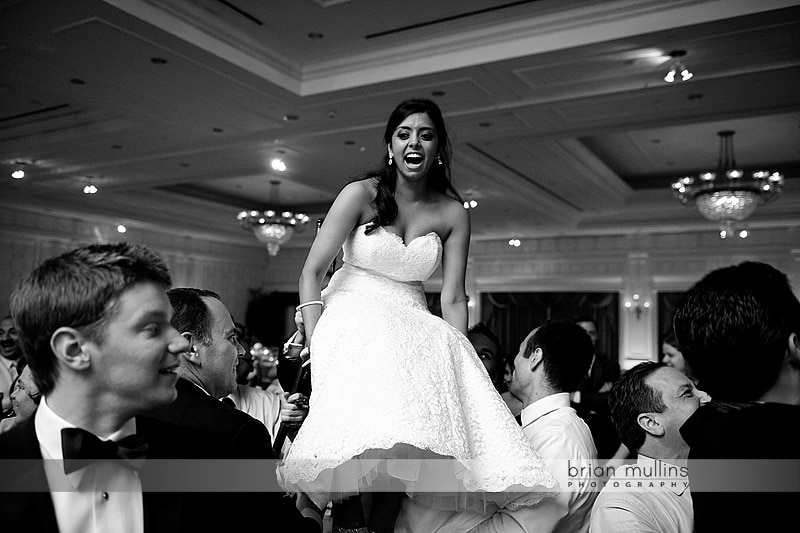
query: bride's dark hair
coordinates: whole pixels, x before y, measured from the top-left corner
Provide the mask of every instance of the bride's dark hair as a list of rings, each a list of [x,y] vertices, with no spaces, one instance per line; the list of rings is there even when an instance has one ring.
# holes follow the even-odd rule
[[[455,198],[462,201],[460,196],[451,183],[450,174],[451,146],[442,114],[439,108],[433,101],[425,99],[410,99],[400,103],[392,113],[386,125],[384,136],[384,145],[390,145],[394,131],[407,117],[419,113],[426,113],[434,124],[438,141],[437,156],[441,163],[437,161],[432,164],[428,172],[428,185],[434,190],[445,194],[449,193]],[[384,152],[381,167],[360,179],[377,179],[376,195],[373,201],[376,214],[365,230],[367,234],[382,226],[390,225],[396,218],[398,214],[398,207],[394,196],[396,187],[397,176],[395,167],[389,164],[388,153]]]

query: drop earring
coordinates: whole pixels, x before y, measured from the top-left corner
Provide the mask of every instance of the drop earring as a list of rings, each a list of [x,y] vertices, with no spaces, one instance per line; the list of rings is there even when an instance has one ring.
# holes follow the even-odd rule
[[[440,156],[437,156],[437,161],[439,165],[442,165],[443,163]]]
[[[388,165],[391,166],[392,166],[393,162],[393,155],[390,149],[388,149]]]

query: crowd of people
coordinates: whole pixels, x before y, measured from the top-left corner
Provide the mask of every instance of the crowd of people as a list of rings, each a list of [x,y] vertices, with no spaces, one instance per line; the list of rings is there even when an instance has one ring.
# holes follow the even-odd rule
[[[248,337],[217,293],[201,288],[174,288],[166,264],[145,246],[125,243],[88,245],[46,261],[19,282],[10,299],[11,314],[0,321],[0,383],[4,414],[0,430],[0,458],[7,467],[0,477],[0,522],[10,530],[77,532],[203,531],[225,509],[225,529],[300,532],[493,532],[741,531],[774,530],[792,519],[797,483],[748,492],[749,459],[797,460],[800,410],[800,304],[785,275],[767,264],[750,262],[713,271],[691,287],[675,314],[674,333],[664,337],[662,362],[644,362],[622,373],[616,358],[598,352],[596,321],[585,316],[532,325],[513,358],[506,358],[497,335],[483,323],[468,329],[464,283],[470,232],[468,216],[450,182],[450,145],[441,112],[433,101],[416,99],[399,104],[385,128],[386,154],[379,169],[344,187],[326,216],[302,269],[295,332],[284,347],[312,365],[309,390],[253,387],[255,368]],[[429,313],[421,284],[442,264],[442,319]],[[729,493],[706,465],[713,460],[739,461],[743,470],[726,472]],[[248,470],[230,487],[224,472],[245,460]],[[165,472],[188,459],[201,466],[172,478]],[[341,248],[344,262],[323,288],[323,279]],[[615,452],[624,459],[610,472],[603,461]]]

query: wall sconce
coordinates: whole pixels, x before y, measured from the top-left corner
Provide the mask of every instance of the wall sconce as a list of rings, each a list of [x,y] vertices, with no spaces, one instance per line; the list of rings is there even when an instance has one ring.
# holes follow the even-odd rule
[[[627,299],[624,303],[625,308],[629,311],[634,313],[637,320],[640,320],[642,314],[648,310],[650,306],[650,301],[641,301],[641,296],[637,293],[632,296],[632,301]]]

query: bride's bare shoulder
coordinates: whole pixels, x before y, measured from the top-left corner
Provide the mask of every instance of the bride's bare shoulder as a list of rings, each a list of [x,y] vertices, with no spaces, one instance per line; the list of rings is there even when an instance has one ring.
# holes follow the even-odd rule
[[[338,196],[345,196],[357,198],[370,202],[374,198],[376,189],[376,182],[372,179],[368,178],[351,182],[344,186]]]

